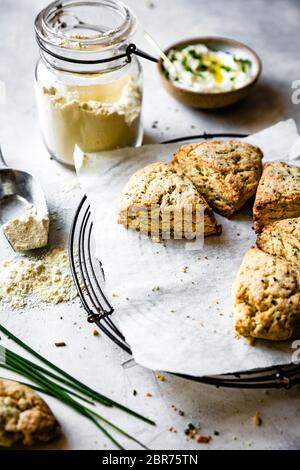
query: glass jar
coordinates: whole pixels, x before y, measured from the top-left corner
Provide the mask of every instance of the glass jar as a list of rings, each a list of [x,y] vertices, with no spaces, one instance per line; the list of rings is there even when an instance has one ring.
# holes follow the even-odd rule
[[[35,21],[36,38],[41,51],[35,73],[35,87],[39,118],[44,142],[51,156],[62,163],[73,167],[73,153],[76,144],[85,153],[140,145],[142,140],[141,112],[142,100],[142,74],[138,59],[133,55],[126,55],[129,40],[136,28],[136,19],[130,10],[119,0],[97,0],[91,1],[71,0],[55,1],[41,11]]]

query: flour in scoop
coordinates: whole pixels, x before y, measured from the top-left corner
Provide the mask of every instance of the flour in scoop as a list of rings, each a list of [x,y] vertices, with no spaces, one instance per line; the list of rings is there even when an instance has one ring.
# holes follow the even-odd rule
[[[22,217],[16,217],[9,220],[3,225],[3,232],[11,244],[15,251],[26,251],[44,247],[48,243],[49,220],[48,216],[39,217],[36,213],[35,207],[29,204],[26,208],[26,214]]]

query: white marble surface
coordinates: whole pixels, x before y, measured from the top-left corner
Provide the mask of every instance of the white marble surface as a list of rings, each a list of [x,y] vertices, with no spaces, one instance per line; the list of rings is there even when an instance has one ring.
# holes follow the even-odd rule
[[[153,449],[298,449],[300,442],[300,397],[298,387],[288,391],[250,391],[218,389],[166,375],[165,383],[158,381],[154,373],[137,366],[125,369],[122,364],[128,357],[101,334],[98,338],[91,335],[91,327],[86,322],[84,311],[76,304],[10,313],[2,304],[0,310],[0,321],[32,346],[74,375],[108,395],[155,419],[157,426],[153,428],[115,410],[105,409],[101,411],[136,435]],[[176,102],[160,87],[154,64],[144,63],[145,85],[144,118],[146,143],[202,131],[254,131],[290,116],[300,121],[300,105],[293,105],[290,98],[292,81],[300,78],[297,60],[299,35],[300,5],[296,0],[275,0],[271,2],[264,0],[237,1],[205,0],[154,0],[154,9],[145,0],[128,0],[142,24],[163,47],[178,39],[190,36],[214,34],[232,37],[244,41],[257,51],[263,62],[263,76],[252,96],[232,109],[215,112],[192,111]],[[74,210],[82,195],[78,189],[70,190],[70,182],[74,181],[75,175],[49,159],[40,138],[33,92],[33,78],[34,66],[38,53],[33,34],[33,20],[36,14],[47,2],[39,0],[0,0],[0,29],[1,33],[0,54],[0,93],[6,88],[6,100],[0,103],[0,141],[8,161],[11,165],[31,171],[38,175],[44,187],[50,208],[58,211],[58,220],[51,228],[51,244],[65,243]],[[62,423],[64,435],[61,440],[47,447],[51,449],[95,449],[112,448],[111,444],[86,420],[53,399],[46,398]],[[213,434],[215,429],[220,433],[207,445],[186,441],[184,429],[187,422],[200,423],[203,434]],[[12,254],[5,240],[0,238],[0,256],[3,260]],[[262,414],[263,424],[260,428],[253,426],[251,417],[258,411]],[[185,411],[185,416],[180,416],[172,410],[172,404]],[[67,348],[55,348],[54,341],[66,341]],[[138,45],[147,47],[138,33]],[[178,433],[171,433],[167,429],[173,425]],[[151,392],[153,397],[145,397],[146,392]],[[157,120],[157,127],[153,128],[152,123]],[[133,396],[134,388],[139,394]]]

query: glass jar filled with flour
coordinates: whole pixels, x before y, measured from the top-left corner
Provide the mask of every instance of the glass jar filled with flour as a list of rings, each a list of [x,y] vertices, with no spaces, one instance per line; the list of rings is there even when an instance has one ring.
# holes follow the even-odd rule
[[[140,65],[135,55],[129,53],[128,45],[136,27],[136,19],[130,10],[118,0],[95,0],[91,1],[73,0],[63,0],[52,3],[39,13],[35,21],[36,38],[41,51],[35,73],[35,86],[39,117],[44,142],[51,156],[62,163],[73,166],[73,152],[77,144],[83,152],[94,152],[139,145],[142,139],[141,113],[142,97],[142,77]]]

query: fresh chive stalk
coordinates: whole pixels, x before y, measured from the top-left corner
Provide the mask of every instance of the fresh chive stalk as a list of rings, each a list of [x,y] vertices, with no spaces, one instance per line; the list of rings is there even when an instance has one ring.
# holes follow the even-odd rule
[[[103,433],[120,449],[124,449],[123,447],[109,431],[98,422],[101,421],[122,435],[138,444],[143,448],[148,449],[141,442],[95,411],[85,406],[70,396],[71,395],[91,405],[95,403],[89,399],[92,399],[106,406],[116,407],[150,424],[154,425],[155,423],[148,419],[88,387],[52,363],[36,352],[20,340],[0,324],[0,330],[16,343],[48,366],[60,374],[58,375],[36,364],[14,352],[0,345],[0,358],[5,358],[5,362],[0,362],[0,367],[15,373],[22,375],[37,385],[28,385],[36,390],[49,395],[58,399],[92,421],[98,428]],[[63,387],[60,383],[62,383],[70,388]],[[50,376],[55,382],[49,378]]]
[[[73,396],[74,396],[87,403],[90,405],[95,406],[95,403],[92,401],[83,396],[78,394],[75,392],[64,387],[60,386],[62,390],[63,390]],[[0,363],[0,367],[13,372],[16,372],[16,370],[12,367],[5,364]],[[33,388],[38,391],[44,391],[41,389],[38,388],[40,387],[33,386],[31,384],[31,388]],[[25,377],[25,372],[24,375]],[[23,382],[18,382],[21,383]]]
[[[107,406],[111,406],[116,407],[148,423],[148,424],[155,425],[155,423],[151,420],[115,401],[108,398],[96,391],[87,386],[45,358],[26,344],[3,326],[0,323],[0,331],[10,338],[17,344],[49,367],[57,372],[68,380],[67,385],[71,386],[89,397],[103,404],[107,401]],[[49,372],[44,369],[44,373],[48,373],[50,376]],[[38,369],[42,366],[37,366]]]
[[[28,385],[40,392],[46,393],[53,397],[59,398],[53,390],[46,388],[50,384],[56,386],[63,391],[68,393],[72,393],[67,389],[51,381],[39,373],[35,373],[30,367],[26,372],[25,370],[25,366],[23,367],[22,361],[20,356],[16,359],[17,358],[12,359],[11,355],[12,351],[9,350],[0,346],[0,351],[5,352],[7,361],[11,365],[4,364],[0,364],[0,366],[6,369],[16,373],[20,373],[30,379],[38,383],[42,382],[42,387]],[[143,448],[147,449],[147,447],[138,440],[126,432],[113,423],[102,416],[93,410],[85,407],[80,404],[81,403],[76,402],[82,409],[104,422],[121,434],[133,441],[139,444]],[[78,395],[76,396],[82,400],[84,398]],[[94,402],[87,402],[94,405]],[[17,353],[13,355],[18,356]],[[20,368],[18,370],[18,363]]]
[[[92,421],[119,449],[124,449],[122,445],[95,419],[97,418],[105,423],[121,434],[142,446],[143,448],[147,448],[145,446],[132,436],[99,414],[87,408],[80,403],[73,399],[62,389],[60,385],[56,384],[38,372],[34,373],[32,370],[28,370],[22,363],[23,362],[9,357],[9,350],[6,358],[9,365],[1,364],[1,367],[5,368],[11,371],[25,376],[40,385],[39,387],[35,387],[41,392],[46,393],[58,399],[67,405],[71,407]],[[0,349],[4,349],[1,345]]]

